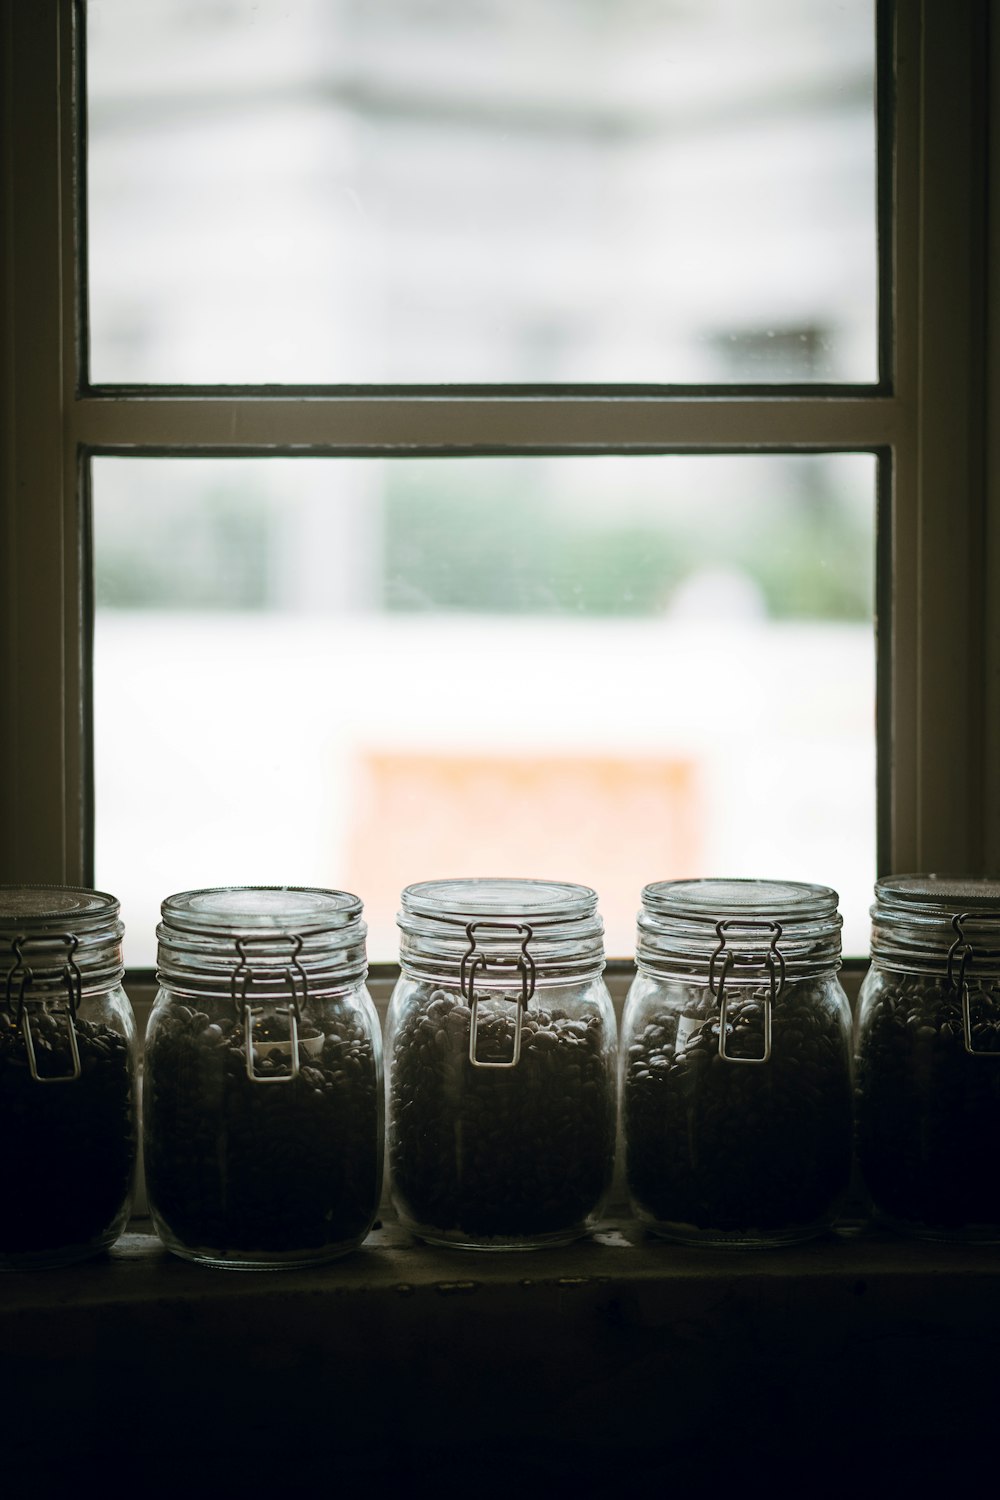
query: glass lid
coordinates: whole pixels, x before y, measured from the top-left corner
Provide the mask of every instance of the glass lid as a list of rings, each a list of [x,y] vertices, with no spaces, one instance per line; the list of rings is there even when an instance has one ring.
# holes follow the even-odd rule
[[[317,888],[282,886],[278,887],[227,887],[202,889],[176,894],[164,900],[161,908],[164,925],[173,931],[210,934],[238,932],[312,934],[347,927],[359,919],[363,909],[361,900],[351,893]]]
[[[907,910],[929,910],[939,906],[956,911],[975,911],[985,913],[992,909],[1000,916],[1000,880],[956,875],[943,875],[931,873],[891,876],[876,882],[875,893],[877,902]]]
[[[102,926],[117,918],[120,909],[118,899],[109,894],[84,888],[36,885],[21,886],[0,886],[0,931],[8,932],[28,928],[32,930],[42,927],[70,927],[75,933]]]
[[[665,917],[673,916],[715,922],[722,918],[765,918],[783,923],[814,920],[835,914],[838,904],[838,893],[829,887],[814,884],[764,879],[708,878],[657,882],[646,886],[642,894],[643,905],[650,914]]]
[[[483,877],[426,881],[410,885],[402,891],[401,901],[404,913],[467,922],[471,918],[502,920],[529,919],[534,927],[586,916],[596,911],[597,897],[595,890],[582,885],[524,878]]]

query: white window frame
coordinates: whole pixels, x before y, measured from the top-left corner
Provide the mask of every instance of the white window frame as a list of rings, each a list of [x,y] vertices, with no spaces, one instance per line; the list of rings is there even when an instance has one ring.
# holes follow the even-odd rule
[[[0,430],[0,704],[0,882],[91,883],[93,878],[89,461],[94,454],[338,455],[869,451],[879,456],[878,599],[878,869],[1000,874],[1000,592],[989,584],[1000,577],[1000,167],[1000,111],[989,112],[990,77],[1000,75],[1000,20],[990,28],[989,0],[898,0],[880,5],[880,305],[882,378],[870,387],[295,388],[96,387],[88,384],[84,284],[82,33],[76,0],[0,0],[2,250]]]

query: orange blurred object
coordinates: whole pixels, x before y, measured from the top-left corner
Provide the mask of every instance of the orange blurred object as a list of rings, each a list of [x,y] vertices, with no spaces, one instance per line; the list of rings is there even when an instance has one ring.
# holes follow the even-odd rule
[[[687,759],[598,756],[500,756],[369,750],[356,763],[345,873],[347,888],[363,892],[370,929],[369,951],[373,959],[393,958],[397,947],[394,920],[402,887],[418,880],[462,876],[519,876],[576,881],[595,887],[605,924],[608,957],[631,957],[641,889],[646,882],[700,873],[704,807],[695,762]]]

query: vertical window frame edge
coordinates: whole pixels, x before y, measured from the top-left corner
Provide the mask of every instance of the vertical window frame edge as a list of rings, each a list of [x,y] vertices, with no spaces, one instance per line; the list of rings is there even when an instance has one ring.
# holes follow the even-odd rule
[[[76,296],[72,278],[76,246],[74,224],[73,9],[65,0],[39,0],[38,4],[4,6],[0,26],[4,76],[2,186],[4,216],[2,302],[4,357],[0,415],[3,444],[3,522],[7,542],[0,565],[4,602],[2,660],[7,721],[0,751],[0,818],[6,835],[0,849],[0,880],[77,884],[85,877],[84,824],[87,811],[82,793],[83,564],[72,431]]]

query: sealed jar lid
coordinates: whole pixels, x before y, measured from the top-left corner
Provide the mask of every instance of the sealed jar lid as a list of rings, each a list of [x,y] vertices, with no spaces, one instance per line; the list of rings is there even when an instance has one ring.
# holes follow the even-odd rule
[[[891,876],[875,883],[876,903],[888,908],[911,912],[918,911],[934,914],[976,911],[1000,923],[1000,880],[962,876],[950,876],[931,873]],[[873,916],[877,907],[872,907]]]
[[[840,964],[842,923],[836,890],[822,885],[770,879],[711,878],[655,882],[642,891],[642,907],[638,915],[637,958],[639,967],[679,977],[706,979],[713,956],[722,949],[733,954],[732,978],[754,977],[761,961],[773,954],[789,973],[801,977],[837,968]]]
[[[63,984],[68,970],[77,967],[85,987],[119,984],[124,971],[121,944],[124,928],[120,918],[120,902],[112,895],[87,888],[40,885],[0,886],[0,969],[5,991],[20,986],[22,979],[46,989]]]
[[[320,888],[227,886],[183,892],[166,898],[161,905],[161,924],[157,927],[158,949],[157,973],[160,983],[177,992],[231,994],[250,985],[260,997],[283,995],[291,986],[321,995],[362,982],[367,972],[366,935],[362,901],[351,893]]]
[[[404,888],[397,920],[401,933],[400,960],[407,973],[449,984],[459,978],[463,964],[480,957],[476,987],[511,988],[511,973],[525,960],[533,966],[538,982],[552,982],[599,973],[604,969],[603,922],[597,910],[597,893],[584,885],[525,878],[484,877],[424,881]]]
[[[875,901],[870,910],[872,921],[872,957],[883,966],[904,971],[943,972],[948,968],[949,955],[956,946],[979,966],[1000,970],[1000,879],[928,873],[898,875],[879,880],[875,886]]]

